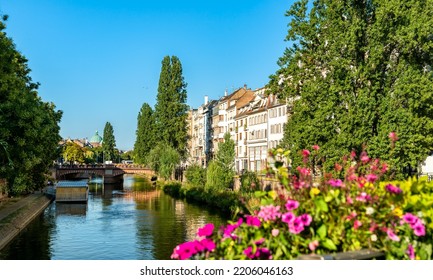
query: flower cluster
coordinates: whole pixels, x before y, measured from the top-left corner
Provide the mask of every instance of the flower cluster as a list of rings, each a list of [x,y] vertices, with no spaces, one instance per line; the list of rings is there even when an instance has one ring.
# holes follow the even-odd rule
[[[318,164],[319,146],[314,145],[311,150],[304,149],[301,153],[304,165],[291,170],[283,164],[291,159],[282,159],[290,154],[280,149],[269,152],[275,164],[268,169],[268,177],[275,176],[280,182],[281,188],[274,191],[256,191],[255,198],[262,204],[248,214],[214,232],[214,225],[208,224],[198,230],[198,240],[181,244],[175,248],[172,258],[179,259],[195,258],[220,259],[291,259],[303,254],[326,254],[342,251],[352,251],[367,248],[384,251],[387,258],[406,259],[431,259],[433,212],[426,207],[432,204],[418,202],[423,197],[433,198],[433,183],[430,188],[425,188],[432,196],[426,194],[410,196],[412,191],[425,184],[410,183],[406,186],[404,182],[384,182],[383,178],[390,168],[385,162],[370,158],[365,151],[357,155],[354,151],[340,162],[334,164],[332,173],[320,170],[313,164]],[[398,138],[394,132],[389,138],[395,142]],[[421,216],[422,211],[430,214]]]

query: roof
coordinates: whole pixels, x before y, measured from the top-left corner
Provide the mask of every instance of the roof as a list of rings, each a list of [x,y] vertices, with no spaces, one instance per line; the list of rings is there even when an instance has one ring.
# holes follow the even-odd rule
[[[79,180],[81,181],[59,181],[56,185],[56,187],[62,187],[60,188],[71,187],[88,187],[87,181]]]
[[[97,131],[94,133],[96,134],[91,137],[89,142],[92,143],[101,143],[103,139],[98,133],[98,131]]]

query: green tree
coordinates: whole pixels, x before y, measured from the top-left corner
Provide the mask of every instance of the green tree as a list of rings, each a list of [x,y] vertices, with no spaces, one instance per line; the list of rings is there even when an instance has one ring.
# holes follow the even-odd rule
[[[12,40],[6,36],[4,21],[8,18],[4,16],[0,23],[0,139],[4,150],[0,155],[0,161],[9,163],[0,165],[0,177],[7,180],[7,190],[10,195],[28,192],[42,187],[45,181],[47,172],[53,161],[57,156],[58,143],[61,139],[59,132],[59,123],[63,112],[56,110],[54,104],[42,101],[37,92],[39,84],[33,82],[30,76],[30,70],[27,65],[27,60],[22,54],[18,52]]]
[[[116,159],[116,150],[115,152],[116,143],[114,135],[114,131],[113,127],[110,122],[107,122],[104,128],[103,138],[102,147],[104,155],[104,160],[107,161],[115,161]]]
[[[180,60],[175,56],[170,57],[166,56],[162,61],[162,65],[159,82],[157,98],[157,102],[155,106],[155,117],[158,140],[165,142],[175,149],[182,157],[186,157],[187,139],[187,113],[188,107],[186,103],[187,97],[186,86],[187,86],[182,75],[182,66]]]
[[[219,144],[218,149],[215,160],[209,164],[207,173],[206,178],[206,188],[211,189],[222,189],[231,187],[233,182],[233,177],[235,174],[234,170],[235,150],[235,144],[231,137],[229,132],[224,134],[224,142]]]
[[[65,161],[68,162],[72,164],[79,163],[84,163],[85,161],[85,150],[77,144],[73,142],[70,142],[66,143],[63,150],[63,154],[62,154]]]
[[[307,0],[295,2],[286,15],[291,18],[286,39],[293,43],[279,60],[280,69],[271,78],[270,87],[272,91],[287,99],[292,110],[285,132],[284,145],[294,151],[310,148],[315,143],[321,147],[319,154],[325,160],[325,167],[330,168],[333,162],[353,149],[359,154],[364,148],[371,157],[378,157],[392,163],[398,173],[408,166],[416,167],[433,149],[433,100],[432,96],[433,78],[431,67],[433,58],[433,2],[426,0],[352,0],[345,1],[317,0],[310,5]],[[394,130],[400,139],[395,145],[391,145],[387,135]],[[300,154],[295,154],[294,163],[298,165],[301,161]]]
[[[176,167],[180,162],[180,156],[178,152],[172,147],[165,143],[160,143],[154,148],[150,151],[148,156],[147,161],[151,169],[158,173],[162,177],[167,180],[171,178],[174,171]]]
[[[145,102],[142,106],[138,116],[137,128],[136,133],[136,141],[134,145],[134,159],[135,163],[140,164],[145,164],[148,155],[152,148],[154,148],[156,143],[155,138],[155,118],[154,113],[151,107]]]

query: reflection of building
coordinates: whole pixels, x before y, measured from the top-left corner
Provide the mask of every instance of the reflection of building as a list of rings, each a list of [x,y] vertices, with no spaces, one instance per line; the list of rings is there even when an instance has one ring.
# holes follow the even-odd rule
[[[100,147],[102,144],[102,140],[103,140],[101,136],[97,133],[99,132],[97,131],[94,133],[96,134],[91,137],[89,142],[92,146],[93,147]]]

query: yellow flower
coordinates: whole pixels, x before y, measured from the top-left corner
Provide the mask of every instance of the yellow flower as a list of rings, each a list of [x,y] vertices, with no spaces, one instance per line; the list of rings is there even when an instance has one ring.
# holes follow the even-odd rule
[[[320,193],[320,190],[317,188],[311,188],[310,192],[310,196],[314,197],[316,195]]]
[[[399,217],[401,217],[403,214],[403,212],[401,208],[399,207],[398,207],[393,210],[393,214]]]
[[[374,185],[370,182],[369,182],[365,184],[365,187],[370,188],[374,187]]]

